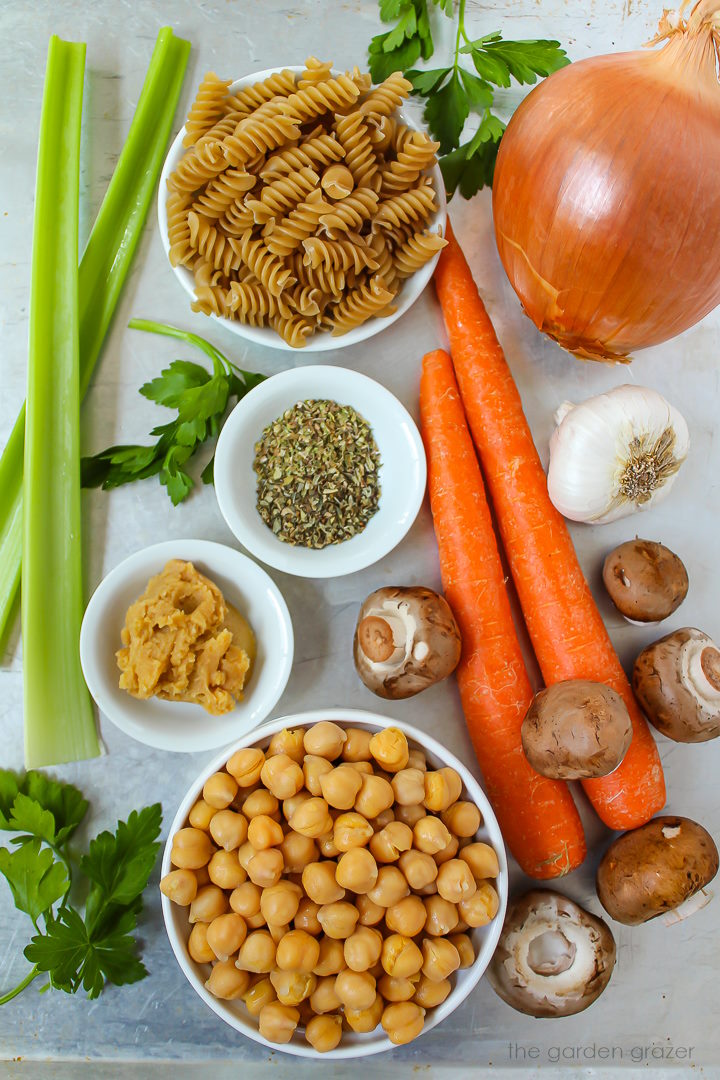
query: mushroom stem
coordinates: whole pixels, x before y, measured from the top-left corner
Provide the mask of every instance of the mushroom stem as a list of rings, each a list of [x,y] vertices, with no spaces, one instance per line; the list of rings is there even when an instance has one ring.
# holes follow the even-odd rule
[[[388,660],[395,650],[393,630],[386,620],[378,616],[366,616],[359,624],[357,629],[359,645],[366,657],[372,662],[376,663]]]

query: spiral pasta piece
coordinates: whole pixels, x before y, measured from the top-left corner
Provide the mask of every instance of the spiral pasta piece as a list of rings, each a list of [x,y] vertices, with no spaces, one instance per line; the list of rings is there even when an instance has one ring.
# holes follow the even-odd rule
[[[274,299],[264,286],[258,282],[249,283],[232,281],[230,286],[229,309],[233,317],[242,323],[257,327],[267,325],[270,316],[276,312],[277,308]]]
[[[286,97],[295,90],[295,75],[290,69],[283,69],[264,80],[237,92],[226,99],[226,109],[244,116],[248,116],[264,104],[277,97]]]
[[[384,232],[379,231],[371,235],[369,245],[377,264],[376,272],[378,277],[384,281],[388,289],[392,290],[398,277],[393,255]]]
[[[398,274],[403,277],[408,277],[419,269],[437,254],[441,249],[447,245],[447,241],[437,232],[426,231],[415,233],[400,247],[395,251],[394,260]]]
[[[440,144],[431,140],[421,132],[413,132],[399,151],[395,160],[391,161],[382,175],[381,192],[383,196],[396,194],[408,190],[416,183],[423,171],[431,166],[436,161],[436,154]]]
[[[188,221],[188,214],[192,198],[192,193],[171,190],[168,196],[166,206],[169,249],[169,260],[172,266],[184,265],[192,261],[194,254],[190,239],[190,229]]]
[[[236,167],[240,166],[257,158],[258,153],[264,154],[284,143],[300,137],[300,130],[293,118],[284,112],[284,100],[280,102],[271,101],[262,106],[249,116],[238,123],[233,133],[225,138],[222,144],[222,150],[227,162]]]
[[[284,257],[299,247],[304,239],[316,231],[322,215],[329,209],[329,205],[324,201],[320,190],[316,189],[302,202],[286,216],[274,225],[266,238],[267,248],[274,255]]]
[[[375,114],[381,116],[390,116],[402,103],[407,97],[412,89],[412,84],[404,77],[400,71],[395,71],[374,89],[370,93],[360,107],[360,111],[364,114]]]
[[[190,211],[188,215],[188,222],[190,230],[190,241],[192,248],[204,257],[216,269],[221,270],[224,275],[228,277],[232,269],[236,269],[242,261],[239,242],[235,238],[227,236],[218,230],[210,220],[198,214],[194,211]]]
[[[206,133],[199,137],[196,143],[196,148],[201,148],[211,144],[221,143],[229,135],[233,133],[243,115],[233,112],[227,113],[210,128]]]
[[[265,224],[271,220],[286,215],[317,188],[320,179],[317,173],[310,167],[305,167],[296,173],[285,176],[264,186],[258,199],[245,199],[245,206],[251,210],[256,224]]]
[[[320,83],[325,82],[332,78],[332,62],[322,62],[312,55],[305,62],[305,69],[300,75],[297,82],[297,89],[303,90]]]
[[[367,120],[371,142],[376,152],[383,154],[393,146],[395,138],[397,123],[393,117],[369,114],[366,118]]]
[[[304,347],[308,337],[314,333],[315,323],[301,315],[292,315],[288,319],[278,314],[271,318],[270,323],[276,331],[291,347],[298,348]]]
[[[202,147],[195,146],[185,154],[168,179],[168,188],[185,191],[196,191],[206,184],[209,180],[223,172],[227,164],[223,155],[220,143],[209,143]]]
[[[384,310],[391,303],[394,294],[387,288],[382,278],[373,277],[368,282],[364,282],[347,294],[341,302],[334,307],[329,321],[333,336],[340,336],[360,325],[372,316]]]
[[[209,182],[193,203],[193,209],[208,218],[220,218],[232,203],[241,198],[255,186],[256,182],[255,176],[242,170],[234,169],[228,169]]]
[[[335,239],[343,233],[360,231],[365,221],[375,217],[378,206],[378,194],[369,189],[357,189],[344,199],[337,202],[320,218],[320,223],[330,239]]]
[[[370,188],[375,191],[379,191],[382,182],[375,150],[371,141],[369,129],[362,114],[356,111],[346,116],[336,116],[335,131],[338,140],[344,151],[344,164],[352,174],[356,187],[361,188]]]
[[[304,253],[296,252],[290,256],[289,263],[298,282],[310,286],[331,297],[334,302],[342,298],[345,290],[354,279],[353,271],[346,272],[342,270],[326,270],[322,264],[314,269],[304,263]]]
[[[195,292],[195,297],[191,304],[191,310],[207,315],[212,314],[223,317],[229,317],[231,313],[228,301],[228,291],[220,285],[197,285]]]
[[[272,296],[278,297],[284,288],[294,284],[296,280],[290,268],[286,267],[280,258],[268,249],[262,238],[253,236],[252,230],[248,229],[243,235],[240,241],[239,250],[242,261],[250,268],[258,279]]]
[[[193,274],[196,286],[204,287],[207,286],[222,286],[229,289],[229,281],[221,269],[216,269],[213,264],[206,260],[205,255],[198,255],[195,260],[192,266]]]
[[[186,132],[183,138],[183,146],[190,147],[218,121],[222,118],[224,111],[224,100],[231,82],[230,80],[221,80],[214,72],[210,71],[204,77],[188,113],[185,127]]]
[[[315,236],[303,240],[303,246],[306,253],[303,262],[312,269],[322,266],[325,271],[340,269],[346,271],[351,269],[360,274],[365,269],[374,270],[378,269],[378,263],[365,239],[357,234],[348,234],[347,239],[332,240]]]
[[[349,75],[341,75],[295,92],[287,98],[288,114],[294,117],[300,122],[305,122],[330,111],[337,113],[354,104],[360,93],[360,89]]]
[[[373,219],[373,229],[382,228],[391,231],[399,226],[419,221],[427,220],[437,209],[434,190],[431,179],[426,177],[419,186],[391,197],[383,201]]]
[[[344,151],[334,136],[326,132],[318,136],[306,138],[299,146],[287,148],[269,157],[259,174],[264,181],[271,182],[305,167],[320,168],[343,159]]]

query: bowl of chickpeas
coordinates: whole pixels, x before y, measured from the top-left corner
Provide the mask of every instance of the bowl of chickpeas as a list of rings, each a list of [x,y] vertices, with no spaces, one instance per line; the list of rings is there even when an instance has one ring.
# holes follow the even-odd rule
[[[407,724],[367,712],[335,708],[289,716],[264,725],[214,759],[191,786],[172,823],[163,858],[161,883],[163,917],[173,951],[192,988],[220,1018],[258,1043],[296,1055],[347,1058],[373,1054],[408,1043],[449,1016],[479,982],[497,946],[508,898],[507,862],[500,829],[486,795],[468,770],[437,741]]]

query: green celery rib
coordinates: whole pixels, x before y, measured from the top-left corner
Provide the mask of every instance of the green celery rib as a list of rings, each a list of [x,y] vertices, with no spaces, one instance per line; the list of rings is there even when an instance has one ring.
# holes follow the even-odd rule
[[[25,756],[27,768],[97,755],[99,751],[93,708],[81,671],[78,644],[83,605],[80,523],[81,517],[80,485],[78,272],[79,167],[85,44],[64,42],[53,35],[49,45],[39,142],[34,220],[24,466],[22,578],[22,624],[24,647]]]
[[[190,43],[175,36],[169,26],[160,30],[127,139],[101,207],[80,264],[79,289],[80,394],[85,393],[141,234],[164,158],[190,52]],[[24,409],[18,418],[0,462],[0,652],[11,623],[20,579],[22,502],[22,469],[24,426]]]

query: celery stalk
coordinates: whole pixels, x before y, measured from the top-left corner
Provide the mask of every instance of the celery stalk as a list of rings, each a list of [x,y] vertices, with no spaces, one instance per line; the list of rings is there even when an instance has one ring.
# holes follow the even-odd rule
[[[142,231],[162,165],[184,76],[190,49],[188,41],[175,37],[169,26],[160,31],[127,139],[101,207],[80,264],[79,292],[80,391],[83,395],[89,382]],[[24,409],[20,415],[0,461],[0,650],[11,623],[20,578],[22,519],[22,469],[24,426]]]
[[[49,45],[40,130],[34,217],[24,469],[22,576],[22,624],[24,647],[25,756],[27,768],[98,755],[99,749],[93,707],[80,668],[78,642],[83,610],[80,483],[78,271],[79,166],[85,44],[65,42],[53,35]]]

